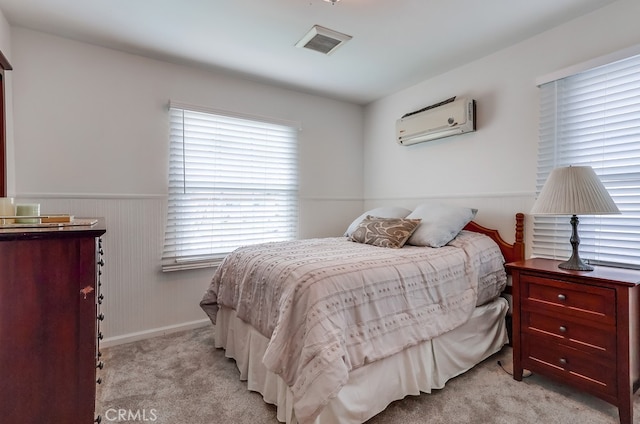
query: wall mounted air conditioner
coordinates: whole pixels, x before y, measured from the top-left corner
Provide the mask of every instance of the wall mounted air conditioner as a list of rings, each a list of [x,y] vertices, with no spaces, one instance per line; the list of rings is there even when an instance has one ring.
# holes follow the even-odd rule
[[[454,97],[443,102],[406,114],[396,122],[397,143],[405,146],[446,137],[458,134],[475,131],[476,106],[475,100],[464,98],[458,99]]]

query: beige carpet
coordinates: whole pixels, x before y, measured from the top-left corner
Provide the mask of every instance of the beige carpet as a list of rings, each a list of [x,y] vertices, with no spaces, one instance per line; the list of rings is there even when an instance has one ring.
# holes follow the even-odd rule
[[[103,422],[151,422],[162,424],[277,423],[274,407],[263,402],[261,395],[249,391],[241,380],[234,361],[225,358],[224,351],[213,348],[213,326],[113,347],[103,350],[105,367],[99,374],[103,381],[98,387],[97,412],[102,415]],[[535,375],[516,383],[496,362],[510,363],[511,348],[506,347],[500,352],[463,375],[449,381],[444,389],[420,396],[413,396],[393,403],[383,412],[370,420],[368,424],[417,424],[472,423],[537,424],[566,423],[587,424],[618,423],[618,417],[616,408],[596,398],[584,395]],[[634,420],[640,423],[640,402],[636,393]]]

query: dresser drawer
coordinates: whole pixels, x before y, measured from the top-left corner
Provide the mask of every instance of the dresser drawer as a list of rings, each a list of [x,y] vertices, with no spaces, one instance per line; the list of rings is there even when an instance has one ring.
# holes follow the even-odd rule
[[[530,335],[523,340],[522,347],[522,364],[524,368],[530,369],[533,373],[539,372],[544,375],[548,375],[585,389],[595,394],[607,397],[617,396],[615,362],[601,361],[598,357],[590,355],[582,351],[559,344],[551,344],[543,337]]]
[[[615,290],[607,288],[574,283],[531,275],[523,274],[521,278],[521,298],[523,302],[523,308],[531,307],[538,309],[555,311],[584,319],[597,321],[604,324],[615,325],[616,320],[615,311],[616,303]]]
[[[522,311],[522,331],[531,335],[546,338],[546,343],[561,343],[576,349],[582,350],[593,355],[599,355],[604,359],[615,359],[616,347],[615,327],[610,325],[603,325],[577,320],[561,314],[546,314],[539,311]]]

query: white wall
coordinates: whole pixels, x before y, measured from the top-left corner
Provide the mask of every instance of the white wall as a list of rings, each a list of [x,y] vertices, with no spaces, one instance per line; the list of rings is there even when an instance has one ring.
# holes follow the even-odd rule
[[[364,172],[366,208],[386,204],[398,204],[412,208],[422,199],[431,198],[478,207],[477,221],[501,230],[508,240],[513,241],[513,213],[528,211],[534,201],[538,131],[538,92],[535,79],[557,70],[640,43],[638,20],[640,13],[640,2],[636,0],[620,0],[611,5],[506,49],[374,102],[367,107],[365,118]],[[445,99],[454,95],[471,97],[477,100],[477,132],[404,147],[395,143],[395,121],[405,113]]]
[[[124,341],[184,325],[197,325],[206,317],[198,305],[213,273],[212,269],[162,274],[158,269],[162,246],[167,187],[168,129],[167,107],[169,100],[227,110],[300,122],[303,128],[299,135],[300,175],[300,237],[340,235],[349,223],[363,209],[362,150],[363,107],[231,77],[140,57],[19,28],[12,28],[11,61],[14,67],[15,186],[17,199],[42,202],[42,213],[71,213],[77,216],[105,216],[107,223],[105,242],[105,320],[103,331],[110,342]]]

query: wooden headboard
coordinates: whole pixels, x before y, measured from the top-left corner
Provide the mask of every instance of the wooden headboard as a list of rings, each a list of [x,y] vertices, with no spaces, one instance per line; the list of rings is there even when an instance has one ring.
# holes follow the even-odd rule
[[[482,233],[493,239],[498,245],[507,263],[524,259],[525,253],[525,247],[523,239],[524,227],[524,213],[517,213],[515,216],[515,242],[512,244],[508,243],[502,238],[497,230],[484,227],[478,224],[473,221],[467,224],[464,228],[466,230]]]

